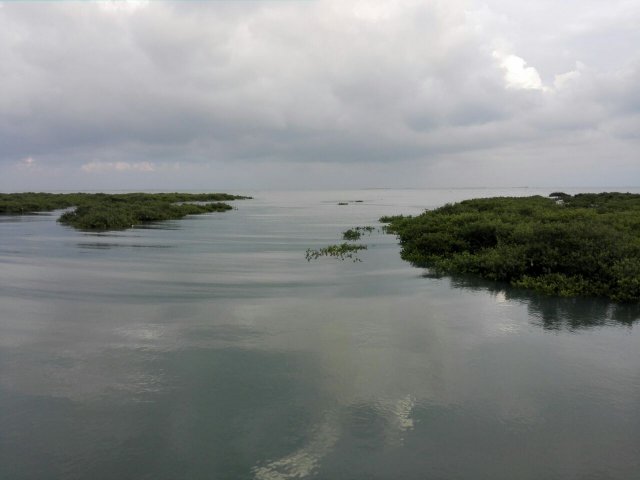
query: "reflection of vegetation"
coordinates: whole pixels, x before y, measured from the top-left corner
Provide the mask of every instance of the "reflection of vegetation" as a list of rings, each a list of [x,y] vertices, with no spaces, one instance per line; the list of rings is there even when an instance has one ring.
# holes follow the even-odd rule
[[[332,245],[319,249],[307,249],[305,257],[309,261],[316,259],[322,256],[331,256],[344,260],[348,258],[356,262],[362,261],[355,255],[358,251],[367,249],[367,245],[353,244],[345,243],[347,242],[337,245]]]
[[[500,296],[506,301],[522,303],[526,305],[531,317],[535,319],[534,323],[547,330],[576,330],[608,325],[631,325],[640,319],[640,304],[634,303],[614,303],[602,298],[568,298],[549,296],[529,290],[514,288],[505,283],[485,280],[476,276],[463,275],[455,275],[450,278],[453,287],[480,291],[487,291],[493,295]]]
[[[516,286],[531,288],[546,294],[565,296],[604,296],[619,301],[640,301],[640,195],[615,193],[569,195],[554,191],[554,197],[563,201],[540,197],[475,199],[447,205],[415,217],[388,217],[380,220],[389,222],[388,231],[398,234],[402,248],[402,257],[417,265],[429,267],[437,272],[479,275],[487,279],[507,281]]]
[[[575,299],[544,296],[536,296],[530,298],[527,303],[530,314],[537,319],[534,323],[548,330],[577,330],[616,324],[630,326],[640,318],[640,312],[637,304],[625,303],[609,303],[605,299],[593,298],[584,298],[575,303]]]
[[[371,233],[376,229],[371,226],[365,226],[363,227],[356,227],[346,230],[343,234],[343,239],[345,240],[352,241],[359,240],[364,232]]]
[[[181,218],[187,215],[230,210],[231,206],[220,201],[249,198],[221,193],[199,194],[166,193],[90,194],[84,193],[62,194],[38,193],[20,193],[18,194],[0,194],[0,214],[25,214],[71,207],[77,207],[72,211],[64,213],[60,218],[59,222],[84,230],[104,230],[125,229],[141,223]]]
[[[338,205],[342,206],[347,205],[348,205],[348,202],[339,202]]]

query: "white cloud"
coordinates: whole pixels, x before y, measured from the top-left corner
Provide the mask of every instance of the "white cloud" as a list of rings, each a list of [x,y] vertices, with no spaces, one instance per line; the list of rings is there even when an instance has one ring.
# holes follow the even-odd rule
[[[105,12],[114,13],[131,13],[143,8],[147,7],[152,0],[101,0],[97,2],[99,8]]]
[[[151,172],[155,171],[155,165],[149,161],[132,163],[120,161],[114,162],[91,161],[82,165],[81,168],[82,171],[88,173],[120,172],[132,171],[137,172]]]
[[[19,165],[20,167],[30,169],[36,168],[36,162],[33,158],[29,156],[20,160]]]
[[[537,70],[531,66],[527,66],[527,62],[520,57],[512,54],[505,54],[498,51],[494,51],[493,56],[500,61],[500,66],[504,69],[505,81],[508,88],[531,90],[544,90],[548,89],[543,84],[540,76]]]
[[[580,78],[582,70],[585,70],[585,65],[581,62],[578,61],[574,70],[560,74],[556,75],[554,81],[554,87],[559,90],[568,87],[572,82],[576,81]]]
[[[26,157],[22,159],[15,165],[21,170],[32,171],[32,172],[40,169],[37,162],[35,161],[33,157]]]

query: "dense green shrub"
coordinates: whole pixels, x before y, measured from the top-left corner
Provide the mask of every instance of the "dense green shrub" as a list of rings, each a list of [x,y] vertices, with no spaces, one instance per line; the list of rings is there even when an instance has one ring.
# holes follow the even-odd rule
[[[343,238],[344,240],[353,241],[357,240],[361,238],[362,234],[359,230],[353,229],[349,229],[343,232]]]
[[[531,288],[545,293],[564,296],[585,295],[605,296],[620,301],[640,301],[640,195],[619,193],[581,194],[573,196],[555,191],[551,198],[540,197],[475,199],[447,205],[414,217],[388,217],[380,220],[388,223],[387,231],[398,235],[402,249],[402,257],[416,265],[428,267],[439,273],[475,274],[493,280],[508,281],[517,286]]]

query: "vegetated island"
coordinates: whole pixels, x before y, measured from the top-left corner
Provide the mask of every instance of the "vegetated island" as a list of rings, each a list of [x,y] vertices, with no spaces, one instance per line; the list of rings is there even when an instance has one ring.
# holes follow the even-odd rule
[[[140,224],[182,218],[187,215],[226,211],[234,208],[223,201],[227,201],[252,198],[222,193],[188,194],[184,193],[126,193],[122,194],[84,193],[55,194],[50,193],[0,193],[0,214],[7,215],[13,214],[22,215],[75,207],[74,209],[62,214],[57,221],[80,230],[102,231],[127,229]]]
[[[447,205],[414,217],[397,216],[380,218],[381,222],[388,223],[387,231],[398,235],[402,249],[401,257],[417,266],[426,267],[437,273],[473,274],[490,280],[507,281],[518,287],[530,288],[547,294],[563,296],[598,296],[607,297],[615,301],[640,302],[640,195],[627,193],[607,193],[570,195],[557,191],[547,198],[541,196],[474,199]]]

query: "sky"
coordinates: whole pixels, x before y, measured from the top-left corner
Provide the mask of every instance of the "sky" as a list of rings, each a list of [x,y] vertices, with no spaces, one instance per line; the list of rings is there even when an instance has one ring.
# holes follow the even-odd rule
[[[0,1],[0,191],[121,190],[184,190],[233,191],[256,189],[404,188],[640,186],[640,0],[435,0],[123,1],[82,2]]]

